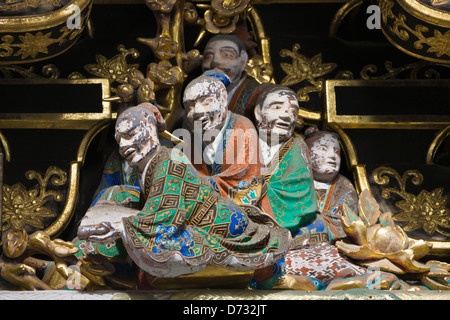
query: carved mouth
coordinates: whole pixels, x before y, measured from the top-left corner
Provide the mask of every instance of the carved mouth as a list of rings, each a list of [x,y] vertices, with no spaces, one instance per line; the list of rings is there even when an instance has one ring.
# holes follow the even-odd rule
[[[282,122],[277,122],[276,125],[276,127],[287,130],[289,130],[291,126],[290,123]]]

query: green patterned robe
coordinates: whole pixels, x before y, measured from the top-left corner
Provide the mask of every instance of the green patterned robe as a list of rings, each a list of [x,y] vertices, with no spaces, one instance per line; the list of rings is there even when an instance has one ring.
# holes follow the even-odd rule
[[[252,206],[240,207],[215,191],[205,178],[199,175],[184,155],[178,150],[161,147],[145,170],[144,184],[141,188],[141,199],[142,209],[137,215],[122,219],[125,231],[121,239],[128,254],[141,269],[155,276],[164,277],[171,277],[200,271],[209,264],[239,271],[247,271],[272,265],[284,256],[289,247],[291,237],[288,231],[280,226],[270,217]],[[123,201],[131,201],[126,192],[126,186],[116,186],[105,190],[97,201],[98,205]]]
[[[293,137],[286,141],[267,167],[264,177],[265,184],[263,188],[263,196],[259,204],[264,211],[272,215],[280,225],[290,230],[293,238],[292,247],[296,247],[302,244],[310,244],[329,241],[331,232],[327,222],[318,212],[314,183],[309,162],[308,148],[303,140],[297,137]]]

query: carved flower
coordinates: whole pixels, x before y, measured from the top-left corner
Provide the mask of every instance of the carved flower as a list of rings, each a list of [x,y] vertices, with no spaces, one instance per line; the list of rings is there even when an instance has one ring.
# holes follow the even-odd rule
[[[225,16],[229,16],[238,15],[243,12],[249,3],[251,1],[247,0],[212,0],[211,5],[214,11],[219,14]]]
[[[166,86],[170,86],[175,85],[182,82],[185,75],[181,68],[177,66],[172,66],[170,62],[166,60],[164,60],[158,63],[150,63],[148,67],[148,73],[147,71],[148,78],[156,84]]]
[[[30,56],[35,59],[39,53],[48,54],[48,47],[53,44],[58,42],[61,40],[50,38],[51,32],[46,33],[45,35],[40,31],[34,35],[30,33],[26,33],[25,35],[19,35],[19,38],[22,43],[13,45],[20,48],[15,54],[15,56],[22,55],[21,59],[25,59]]]
[[[425,265],[417,261],[429,252],[430,246],[425,241],[421,240],[416,241],[408,238],[404,231],[392,221],[390,213],[381,214],[377,203],[368,190],[364,190],[360,196],[360,204],[361,211],[359,217],[350,210],[348,206],[344,204],[344,212],[341,218],[343,228],[346,233],[355,243],[348,243],[341,240],[336,243],[336,247],[351,258],[360,261],[360,263],[368,267],[376,267],[386,271],[397,273],[422,273],[430,271],[430,266]]]
[[[120,44],[117,49],[121,52],[109,60],[101,55],[96,55],[96,60],[97,64],[89,64],[84,67],[88,72],[96,76],[109,79],[113,82],[126,83],[128,80],[128,76],[129,72],[137,69],[139,65],[137,64],[127,64],[126,58],[129,54],[136,58],[139,54],[135,49],[131,49],[127,50]]]
[[[56,215],[53,211],[43,206],[48,200],[44,197],[40,196],[40,190],[38,185],[29,190],[28,190],[21,184],[19,183],[12,186],[12,187],[5,185],[3,189],[3,198],[4,202],[3,207],[3,221],[4,227],[10,227],[14,229],[18,229],[23,228],[26,224],[37,228],[44,228],[44,224],[40,219],[48,217],[55,217]]]
[[[220,33],[224,34],[228,34],[233,32],[236,28],[236,23],[240,17],[237,15],[233,17],[228,17],[215,13],[211,10],[207,10],[204,15],[206,29],[211,33],[216,34]]]
[[[336,64],[332,63],[322,63],[322,57],[320,53],[316,55],[310,59],[298,53],[299,48],[300,50],[300,45],[294,44],[292,52],[288,50],[284,49],[280,51],[280,55],[283,57],[291,56],[293,60],[291,65],[287,63],[280,63],[280,65],[283,70],[287,75],[281,82],[281,84],[288,86],[299,83],[304,80],[310,80],[314,81],[314,79],[330,72],[336,68]]]
[[[403,210],[403,211],[394,215],[393,219],[399,221],[407,221],[408,223],[403,227],[405,231],[410,231],[422,228],[430,235],[437,231],[442,232],[437,228],[440,226],[446,228],[450,228],[450,222],[448,218],[450,213],[450,209],[446,207],[447,200],[447,196],[442,196],[443,190],[441,187],[432,191],[431,193],[424,190],[423,189],[417,197],[413,196],[407,197],[404,200],[396,202],[396,206]]]

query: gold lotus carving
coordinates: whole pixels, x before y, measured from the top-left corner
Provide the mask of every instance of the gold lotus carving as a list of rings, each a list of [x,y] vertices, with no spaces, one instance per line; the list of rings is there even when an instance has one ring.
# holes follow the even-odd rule
[[[391,217],[391,212],[381,213],[378,205],[368,189],[361,191],[359,202],[360,210],[359,216],[350,210],[346,204],[343,205],[344,211],[341,219],[343,228],[346,233],[353,242],[351,243],[340,240],[336,242],[336,247],[343,253],[367,267],[374,267],[386,271],[393,272],[398,274],[407,273],[424,273],[429,271],[431,267],[416,261],[428,254],[431,247],[428,243],[422,240],[411,240],[400,227],[395,225]]]
[[[47,190],[47,186],[50,182],[56,186],[63,186],[67,181],[67,175],[64,171],[57,167],[52,166],[47,169],[46,173],[43,178],[40,173],[31,170],[26,172],[26,178],[29,180],[37,179],[38,184],[28,190],[20,183],[14,184],[13,186],[3,185],[3,201],[2,224],[2,230],[15,229],[19,229],[28,225],[40,229],[44,228],[43,218],[55,217],[56,213],[47,207],[45,205],[50,198],[59,202],[63,200],[63,192],[56,190]]]

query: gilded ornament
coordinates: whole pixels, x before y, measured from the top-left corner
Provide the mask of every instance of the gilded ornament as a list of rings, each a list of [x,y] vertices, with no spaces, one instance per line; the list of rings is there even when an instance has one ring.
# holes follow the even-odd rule
[[[168,60],[164,60],[157,63],[151,63],[148,65],[147,76],[153,81],[160,86],[173,86],[177,84],[181,84],[184,79],[185,75],[181,68],[177,66],[173,66]]]
[[[51,32],[46,33],[45,35],[40,31],[34,35],[30,33],[26,33],[25,35],[19,35],[19,40],[23,43],[13,45],[13,46],[21,48],[13,55],[16,56],[22,55],[20,59],[25,59],[30,56],[35,59],[39,53],[49,54],[48,47],[55,43],[61,43],[62,40],[50,38],[51,36]]]
[[[178,54],[179,50],[179,44],[168,36],[166,35],[161,35],[157,37],[152,39],[138,38],[138,41],[152,48],[153,52],[158,59],[167,60],[173,58]]]
[[[443,196],[443,188],[437,188],[430,192],[423,190],[417,196],[405,191],[408,178],[412,178],[411,182],[415,185],[419,185],[423,182],[423,177],[418,170],[408,170],[401,177],[396,171],[391,168],[384,167],[380,167],[374,170],[372,174],[375,182],[381,185],[385,185],[389,183],[389,179],[386,175],[392,175],[397,181],[399,185],[400,189],[390,188],[383,188],[381,194],[383,198],[387,199],[391,198],[391,194],[393,193],[401,197],[404,200],[396,201],[395,204],[401,211],[393,216],[393,219],[397,221],[406,222],[406,225],[402,228],[406,231],[412,231],[420,228],[424,230],[427,234],[431,235],[438,233],[448,237],[450,234],[441,228],[450,229],[450,210],[447,206],[447,196]]]
[[[244,11],[250,2],[250,0],[212,0],[211,3],[212,8],[214,12],[218,13],[220,15],[230,17],[228,16],[233,16],[238,15]]]
[[[367,65],[362,68],[360,72],[361,78],[365,80],[379,80],[394,79],[398,78],[399,74],[400,74],[410,70],[409,79],[419,79],[418,74],[422,69],[426,69],[423,72],[424,77],[428,79],[440,79],[440,73],[435,69],[430,67],[436,67],[449,68],[450,66],[439,64],[434,63],[429,61],[421,61],[412,63],[399,67],[393,67],[392,61],[385,61],[384,66],[387,72],[378,76],[370,75],[376,73],[378,69],[376,65],[372,64]]]
[[[297,91],[297,96],[300,102],[301,101],[305,102],[310,100],[309,94],[313,92],[321,92],[324,87],[324,79],[318,78],[333,71],[338,66],[334,63],[322,63],[322,57],[321,53],[317,54],[311,59],[297,52],[300,48],[300,44],[294,44],[292,51],[286,49],[280,50],[280,57],[292,57],[292,64],[284,63],[280,63],[280,67],[288,75],[279,83],[286,86],[291,86],[305,81],[309,82],[312,86],[305,86]]]
[[[416,261],[425,256],[430,251],[431,245],[422,240],[411,240],[400,227],[395,225],[389,212],[382,214],[379,209],[378,205],[368,189],[364,189],[360,196],[359,204],[360,208],[360,217],[352,212],[346,204],[343,205],[344,211],[341,220],[345,232],[355,243],[350,243],[340,240],[336,242],[336,247],[342,252],[351,258],[357,260],[362,266],[380,268],[381,270],[399,274],[408,273],[424,273],[429,271],[431,267]]]
[[[160,11],[164,13],[167,13],[172,11],[174,6],[176,2],[176,0],[145,0],[146,5],[153,11]]]
[[[67,174],[62,170],[56,167],[49,167],[43,179],[39,173],[30,170],[25,173],[28,180],[36,179],[39,183],[28,191],[20,182],[12,186],[3,185],[3,201],[2,224],[2,230],[23,228],[27,225],[40,229],[44,228],[43,218],[55,217],[56,213],[50,209],[44,206],[48,201],[50,197],[59,202],[64,198],[62,192],[55,190],[47,190],[47,186],[49,181],[56,186],[63,186],[67,181]]]
[[[217,34],[221,33],[226,34],[232,33],[236,28],[236,24],[239,18],[238,15],[231,17],[222,16],[216,13],[211,10],[207,10],[204,14],[205,27],[207,31],[213,34]]]
[[[273,66],[269,63],[264,63],[263,57],[259,55],[254,55],[248,62],[245,68],[245,72],[251,77],[253,78],[261,84],[271,82],[273,75]]]
[[[394,36],[406,43],[412,39],[413,41],[413,48],[419,50],[416,52],[412,52],[413,55],[422,57],[428,60],[437,61],[447,60],[450,55],[450,31],[441,32],[434,24],[429,24],[425,21],[421,24],[416,24],[413,26],[404,13],[394,13],[395,4],[393,0],[380,0],[379,3],[385,33],[392,42],[398,47],[409,53],[409,49],[403,48],[404,44],[395,41],[390,38],[390,36]],[[426,49],[426,53],[421,53],[421,51]],[[432,36],[427,35],[432,32]],[[448,21],[446,21],[446,26],[448,25]]]
[[[0,5],[0,10],[16,11],[24,8],[29,7],[35,8],[39,6],[42,2],[51,4],[52,5],[58,7],[62,5],[60,1],[61,0],[6,0],[4,5]]]
[[[5,64],[26,63],[38,61],[50,58],[58,55],[69,49],[80,35],[87,23],[92,7],[93,0],[73,0],[61,9],[57,8],[29,15],[24,15],[19,13],[7,15],[0,17],[0,25],[2,25],[2,31],[0,37],[0,63]],[[47,8],[48,4],[52,4],[57,7],[62,5],[59,0],[36,0],[30,1],[26,0],[9,5],[9,9],[4,10],[13,10],[14,5],[17,9],[27,8],[27,6],[38,7],[35,11],[41,11],[40,5],[45,3]],[[72,21],[74,10],[80,10],[79,26],[73,27],[68,27],[68,21]],[[4,7],[0,5],[0,11]]]
[[[196,23],[199,17],[198,13],[193,3],[189,2],[187,2],[185,3],[184,12],[184,18],[185,22],[190,23]]]
[[[121,52],[109,60],[100,54],[96,55],[96,60],[97,64],[89,64],[84,66],[85,70],[91,74],[100,77],[109,79],[111,83],[115,82],[122,83],[127,83],[129,73],[137,69],[139,65],[137,64],[128,64],[126,59],[130,54],[133,58],[137,58],[139,56],[139,52],[133,48],[129,49],[125,49],[124,45],[118,45],[118,51]]]

